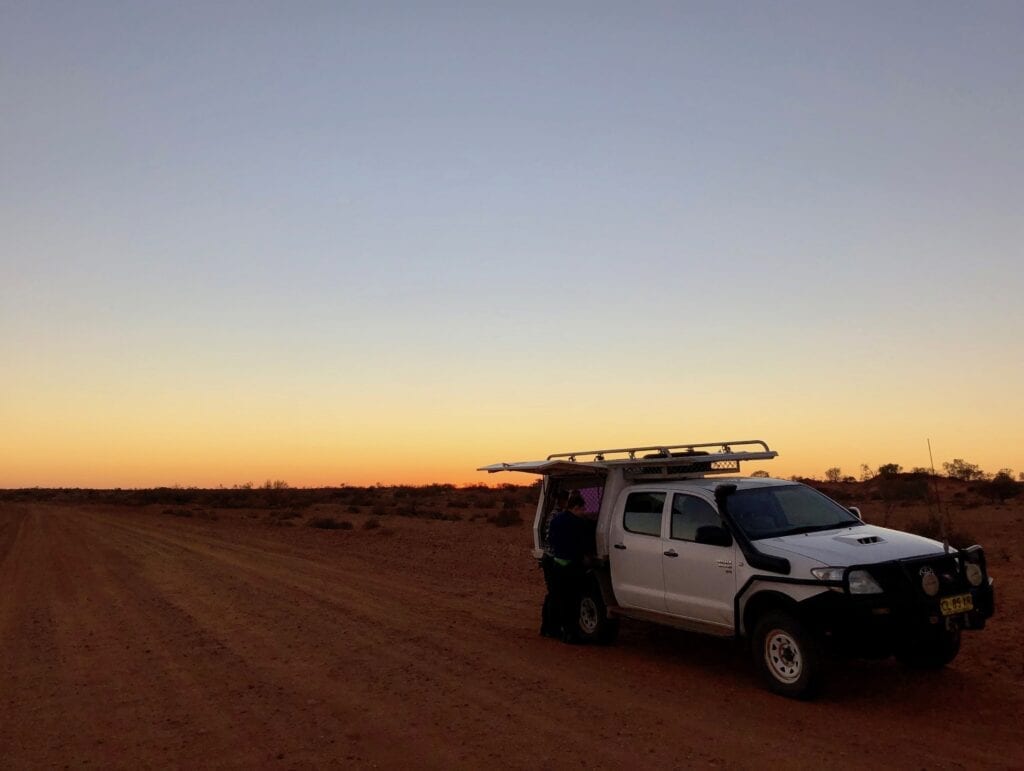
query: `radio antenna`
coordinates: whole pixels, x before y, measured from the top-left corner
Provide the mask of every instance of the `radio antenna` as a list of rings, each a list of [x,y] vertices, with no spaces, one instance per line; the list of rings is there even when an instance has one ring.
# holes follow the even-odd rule
[[[938,514],[938,522],[943,543],[944,551],[948,555],[949,551],[948,528],[945,515],[944,515],[939,493],[939,490],[930,441],[928,437],[927,442],[931,467],[931,472],[936,503]]]

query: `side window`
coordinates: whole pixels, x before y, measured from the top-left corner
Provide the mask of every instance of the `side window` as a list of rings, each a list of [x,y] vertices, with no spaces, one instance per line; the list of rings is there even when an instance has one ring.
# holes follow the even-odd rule
[[[655,536],[660,536],[662,515],[666,494],[654,492],[636,492],[628,495],[623,516],[623,526],[626,531],[633,533]]]
[[[696,541],[696,535],[698,528],[710,525],[721,526],[721,521],[719,515],[707,501],[690,495],[676,494],[673,499],[671,523],[671,538],[689,541]]]

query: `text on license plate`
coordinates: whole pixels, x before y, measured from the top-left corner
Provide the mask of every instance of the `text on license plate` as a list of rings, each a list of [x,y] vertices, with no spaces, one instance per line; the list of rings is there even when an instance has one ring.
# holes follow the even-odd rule
[[[965,612],[973,609],[973,602],[971,594],[963,594],[947,597],[940,599],[940,610],[943,616],[947,616]]]

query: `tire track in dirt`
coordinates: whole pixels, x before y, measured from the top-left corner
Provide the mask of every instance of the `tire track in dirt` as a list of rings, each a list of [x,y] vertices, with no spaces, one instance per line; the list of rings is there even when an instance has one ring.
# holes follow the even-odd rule
[[[120,509],[0,508],[0,577],[14,589],[0,600],[0,640],[13,646],[0,685],[34,709],[33,718],[0,726],[0,750],[20,768],[89,760],[111,765],[313,766],[335,764],[548,767],[578,764],[614,766],[720,764],[745,767],[845,765],[1016,766],[1021,729],[983,719],[949,724],[949,708],[981,685],[989,685],[988,717],[1021,704],[967,668],[932,678],[913,677],[886,665],[856,664],[843,681],[854,695],[808,705],[784,701],[758,690],[734,649],[711,640],[631,624],[613,648],[572,648],[535,637],[536,608],[539,577],[519,567],[514,555],[495,567],[495,553],[446,544],[442,530],[418,550],[414,537],[397,544],[366,537],[343,541],[318,532],[291,533],[283,544],[269,528],[193,521]]]
[[[545,672],[545,677],[538,681],[534,680],[524,683],[519,682],[515,685],[524,686],[526,691],[532,688],[543,694],[547,689],[547,684],[551,682],[549,678],[550,673]],[[425,652],[430,649],[431,640],[420,637],[413,641],[421,653]],[[408,585],[410,584],[407,576],[398,584],[393,583],[388,585],[389,590],[396,586],[407,594],[413,588]],[[524,666],[517,666],[515,672],[520,674],[524,671],[535,670],[540,669],[531,662],[518,662]],[[443,603],[444,592],[437,587],[431,586],[426,594],[432,597],[441,597]],[[487,652],[494,650],[496,640],[488,640],[485,644],[484,652],[486,658]],[[791,749],[787,744],[785,739],[779,742],[779,751],[783,753],[789,752]],[[725,669],[735,668],[736,660],[728,660],[723,662]],[[449,674],[460,675],[465,675],[465,673],[449,673],[441,672],[440,682],[444,682]],[[652,724],[657,725],[660,721],[657,715],[650,715]],[[370,617],[370,621],[378,626],[381,622],[381,618]],[[735,678],[735,672],[720,672],[725,676]],[[577,706],[582,710],[586,708],[586,701],[580,703],[572,706]],[[538,707],[538,714],[544,714],[545,709],[543,704]],[[828,747],[824,747],[823,757],[828,757],[827,753]],[[923,745],[922,750],[927,754],[929,747]],[[432,661],[437,661],[444,660],[433,656]],[[462,651],[463,656],[467,654],[467,651]],[[656,741],[658,737],[655,736],[651,738]],[[403,634],[406,630],[398,630]],[[754,715],[752,717],[756,720],[758,716]],[[723,720],[727,720],[727,716],[723,716]],[[516,625],[521,628],[521,622]],[[429,677],[429,673],[422,676]],[[506,673],[506,681],[508,678],[508,673]],[[699,641],[704,644],[707,641]],[[442,654],[447,651],[441,651]],[[498,645],[502,644],[498,641]],[[643,712],[642,708],[639,712]]]
[[[403,735],[411,730],[419,735],[418,742],[429,739],[436,752],[451,744],[452,726],[447,716],[432,731],[428,724],[435,709],[423,709],[423,716],[410,721],[403,713],[400,725],[387,726],[393,706],[382,709],[372,706],[396,699],[406,702],[422,697],[432,702],[443,699],[446,683],[470,683],[479,676],[477,662],[494,647],[494,640],[486,640],[475,657],[445,637],[423,633],[421,629],[438,628],[438,615],[410,615],[410,608],[422,607],[427,591],[416,588],[412,600],[386,601],[379,579],[370,581],[372,587],[353,590],[347,585],[353,571],[319,565],[318,575],[306,576],[293,572],[290,564],[268,573],[266,563],[275,561],[260,553],[260,565],[239,565],[237,555],[219,555],[231,567],[208,583],[225,588],[224,597],[259,596],[262,607],[242,623],[221,630],[222,638],[237,644],[246,642],[260,652],[253,657],[268,661],[279,660],[283,634],[293,631],[296,638],[330,639],[334,642],[319,655],[303,652],[301,660],[288,662],[289,669],[312,669],[311,675],[346,680],[345,692],[358,695],[364,710],[375,712],[373,723],[386,727],[388,735]],[[485,737],[495,716],[508,712],[501,693],[493,689],[494,676],[474,693],[462,692],[452,703],[426,705],[449,707],[453,713],[462,710]],[[200,552],[207,558],[211,553],[162,534],[155,539],[168,558],[189,562]],[[499,674],[503,680],[514,679],[517,691],[543,690],[543,683],[528,664]],[[195,593],[189,595],[190,611],[212,626],[226,616],[224,601],[202,607]],[[537,709],[528,733],[542,739],[546,733],[561,733],[561,729],[552,726],[543,709]],[[317,606],[318,612],[296,614],[297,592],[308,602]],[[302,639],[293,639],[286,647],[301,650]],[[466,760],[464,746],[457,755],[444,761]],[[339,653],[348,660],[343,668],[336,662]],[[359,674],[366,683],[352,682],[352,673]],[[450,621],[448,627],[465,637]],[[301,617],[301,626],[290,623]],[[258,592],[248,591],[255,583]]]

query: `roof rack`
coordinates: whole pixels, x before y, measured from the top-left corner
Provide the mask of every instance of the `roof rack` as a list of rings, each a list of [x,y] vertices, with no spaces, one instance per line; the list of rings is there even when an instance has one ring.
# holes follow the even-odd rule
[[[624,475],[634,478],[662,478],[668,476],[722,474],[738,473],[741,461],[768,460],[777,457],[777,452],[771,450],[763,440],[736,440],[726,442],[692,443],[616,448],[559,453],[548,455],[548,461],[560,461],[605,467],[622,467]]]
[[[512,463],[498,463],[481,467],[477,470],[493,473],[504,471],[516,471],[548,475],[607,474],[612,467],[621,469],[624,476],[633,479],[658,479],[738,473],[741,461],[767,460],[777,457],[777,452],[772,451],[763,440],[738,440],[728,442],[694,443],[660,445],[581,451],[551,454],[545,461],[524,461]]]

